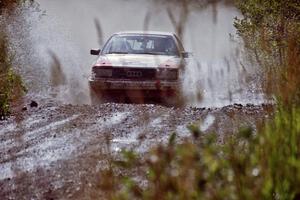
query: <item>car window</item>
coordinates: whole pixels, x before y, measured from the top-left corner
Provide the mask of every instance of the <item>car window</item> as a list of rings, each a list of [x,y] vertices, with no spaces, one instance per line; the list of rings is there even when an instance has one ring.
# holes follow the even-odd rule
[[[116,53],[125,54],[143,54],[164,55],[171,55],[178,56],[178,50],[176,44],[172,36],[156,35],[114,35],[104,47],[103,52],[105,54],[112,54]]]

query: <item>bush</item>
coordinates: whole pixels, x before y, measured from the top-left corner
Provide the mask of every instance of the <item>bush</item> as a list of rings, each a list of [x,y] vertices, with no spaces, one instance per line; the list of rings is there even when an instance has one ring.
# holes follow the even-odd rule
[[[13,57],[11,55],[9,51],[9,39],[6,32],[7,23],[5,20],[7,16],[11,15],[16,8],[27,2],[34,2],[31,0],[2,0],[0,6],[0,119],[4,119],[10,112],[10,108],[12,103],[18,100],[22,96],[25,91],[25,88],[22,81],[20,76],[16,74],[14,70],[12,65],[12,61]]]
[[[264,71],[264,77],[262,85],[266,92],[271,95],[275,94],[278,100],[287,105],[300,103],[300,92],[299,88],[300,82],[300,68],[299,70],[300,59],[300,4],[298,0],[267,0],[263,1],[257,0],[237,0],[237,6],[241,11],[243,15],[243,19],[236,19],[235,26],[237,29],[238,33],[243,39],[245,43],[245,47],[250,50],[251,56]]]
[[[23,84],[20,76],[15,73],[12,67],[11,60],[11,55],[10,57],[8,53],[7,42],[7,38],[4,32],[0,33],[0,119],[4,119],[10,112],[10,106],[11,102],[18,100],[21,97],[25,90],[25,88]]]

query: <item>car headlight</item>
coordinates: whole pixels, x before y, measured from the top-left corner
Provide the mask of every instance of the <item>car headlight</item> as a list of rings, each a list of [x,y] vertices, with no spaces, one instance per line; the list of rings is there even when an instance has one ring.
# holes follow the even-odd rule
[[[96,79],[96,73],[93,71],[92,70],[91,77],[92,79]]]
[[[178,78],[178,69],[158,69],[157,73],[157,77],[158,79],[167,80],[177,80]]]

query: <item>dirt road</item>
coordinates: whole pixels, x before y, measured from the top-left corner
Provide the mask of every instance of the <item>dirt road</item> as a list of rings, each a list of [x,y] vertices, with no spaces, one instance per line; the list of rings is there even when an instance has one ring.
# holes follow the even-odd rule
[[[38,107],[30,107],[25,111],[17,110],[9,120],[0,122],[0,199],[93,199],[99,195],[97,184],[101,178],[98,174],[99,169],[105,165],[108,145],[107,140],[110,144],[110,152],[117,154],[124,148],[134,148],[141,152],[145,152],[154,145],[166,142],[172,132],[178,132],[178,140],[191,136],[186,126],[191,123],[196,123],[205,134],[215,131],[219,136],[219,141],[222,142],[224,135],[229,134],[241,124],[248,125],[255,128],[255,123],[268,117],[270,106],[264,105],[231,105],[221,108],[170,108],[157,105],[141,105],[108,103],[95,106],[84,105],[80,106],[68,105],[60,105],[54,102],[46,102],[41,100]]]
[[[253,102],[257,104],[240,105],[236,104],[218,108],[199,108],[189,107],[177,109],[158,105],[106,104],[97,106],[81,105],[67,105],[62,103],[86,103],[89,99],[87,79],[91,71],[91,63],[95,58],[88,56],[89,49],[100,45],[94,22],[98,18],[104,31],[104,40],[108,39],[111,34],[123,30],[142,30],[146,13],[150,13],[149,30],[174,31],[166,10],[150,1],[97,1],[55,1],[37,0],[42,11],[46,11],[41,19],[40,13],[25,11],[20,20],[22,24],[11,25],[11,39],[16,50],[16,66],[22,66],[19,70],[26,84],[32,93],[42,95],[44,99],[30,97],[26,100],[27,110],[20,108],[14,112],[12,117],[5,121],[0,121],[0,200],[13,199],[96,199],[99,195],[99,170],[106,165],[106,159],[108,152],[118,155],[122,148],[134,148],[142,154],[156,144],[166,142],[173,132],[177,132],[179,141],[191,135],[186,127],[189,123],[196,123],[205,135],[216,131],[220,143],[240,125],[247,125],[254,128],[257,121],[265,119],[270,114],[270,106],[259,104],[265,100],[260,97],[256,84],[252,87],[249,81],[252,73],[256,73],[251,64],[245,76],[245,68],[233,64],[241,62],[236,57],[236,43],[228,36],[236,32],[233,25],[234,17],[241,15],[236,8],[219,4],[216,19],[214,19],[212,9],[196,10],[189,16],[184,39],[186,50],[194,52],[197,62],[190,66],[187,75],[186,90],[192,93],[189,105],[210,106],[222,106],[232,102],[244,103]],[[66,84],[54,89],[53,96],[50,86],[57,74],[64,75]],[[31,99],[38,101],[38,107],[29,107]],[[51,73],[51,69],[57,69],[59,65],[59,74]],[[198,102],[199,92],[203,93],[201,104]],[[247,79],[246,84],[240,84],[243,76]],[[53,97],[61,102],[48,100]]]

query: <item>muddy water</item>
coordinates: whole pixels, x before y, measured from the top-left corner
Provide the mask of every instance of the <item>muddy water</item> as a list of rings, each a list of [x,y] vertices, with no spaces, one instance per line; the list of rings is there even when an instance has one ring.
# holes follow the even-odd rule
[[[39,92],[42,96],[49,95],[65,103],[79,104],[84,103],[89,103],[89,95],[87,81],[91,65],[96,58],[89,55],[89,49],[96,47],[101,47],[100,40],[106,41],[112,33],[127,30],[143,30],[145,23],[145,16],[149,14],[148,30],[175,32],[174,28],[166,12],[166,7],[147,0],[89,0],[85,1],[75,0],[54,1],[38,0],[41,10],[46,12],[42,17],[40,13],[26,14],[27,20],[31,28],[28,35],[30,49],[32,53],[21,57],[21,62],[27,62],[25,69],[27,76],[26,81],[32,83],[30,89]],[[259,104],[263,99],[258,90],[255,81],[245,83],[245,79],[249,80],[255,71],[253,67],[242,68],[239,63],[243,61],[239,48],[240,44],[237,39],[234,43],[231,39],[236,39],[233,18],[240,15],[235,8],[219,4],[217,8],[216,18],[214,18],[212,6],[204,9],[191,9],[184,34],[183,40],[186,50],[194,53],[194,57],[187,68],[184,78],[184,91],[188,105],[217,107],[235,103],[250,103]],[[95,18],[99,21],[103,38],[100,39],[95,24]],[[38,78],[32,71],[41,72],[45,75],[43,79]],[[34,60],[29,62],[27,57],[34,55]],[[20,49],[19,55],[24,55],[24,49]],[[55,87],[51,87],[51,82],[55,82]]]

